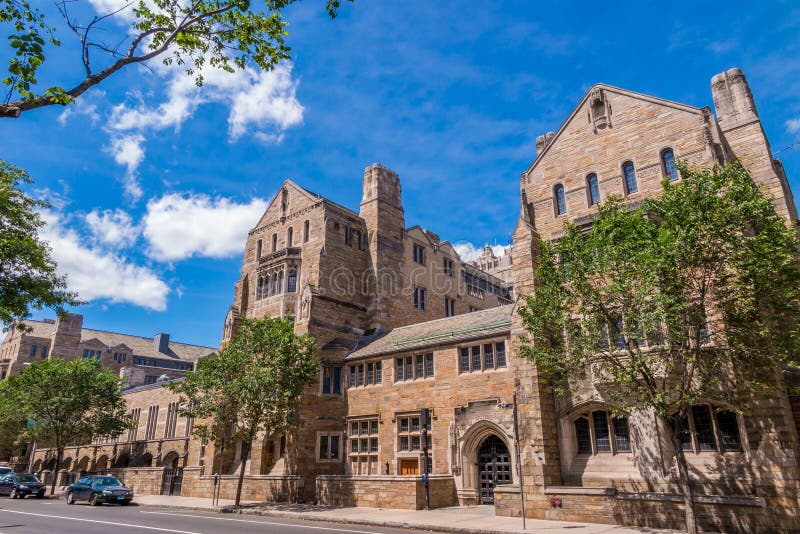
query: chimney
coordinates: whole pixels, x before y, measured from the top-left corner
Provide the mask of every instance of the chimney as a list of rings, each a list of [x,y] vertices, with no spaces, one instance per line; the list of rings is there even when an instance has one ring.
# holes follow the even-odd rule
[[[168,333],[159,333],[154,336],[154,345],[156,350],[161,353],[165,354],[169,354],[169,339],[170,337]]]

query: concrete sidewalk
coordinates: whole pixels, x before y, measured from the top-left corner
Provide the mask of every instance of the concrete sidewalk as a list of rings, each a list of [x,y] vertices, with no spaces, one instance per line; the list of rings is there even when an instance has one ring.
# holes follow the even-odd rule
[[[566,529],[584,534],[598,534],[671,533],[675,531],[638,527],[627,527],[599,524],[527,519],[526,530],[522,530],[522,519],[496,516],[492,506],[459,507],[422,511],[361,507],[327,507],[308,504],[243,502],[241,508],[235,509],[230,500],[220,500],[220,506],[212,507],[210,498],[158,496],[136,496],[135,501],[140,505],[192,509],[306,520],[445,532],[503,534],[513,532],[553,532]]]

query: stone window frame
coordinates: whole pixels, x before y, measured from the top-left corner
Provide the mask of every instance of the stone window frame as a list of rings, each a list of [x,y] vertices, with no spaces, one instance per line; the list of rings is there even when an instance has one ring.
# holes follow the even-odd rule
[[[36,344],[32,344],[29,348],[29,352],[28,357],[33,359],[36,355],[38,351],[38,345]]]
[[[383,360],[379,360],[363,361],[347,365],[347,379],[348,377],[347,389],[377,386],[383,385]]]
[[[670,182],[670,183],[677,182],[681,180],[680,172],[674,162],[677,160],[677,155],[674,147],[670,146],[663,146],[658,152],[659,159],[659,163],[661,167],[662,173],[662,177],[668,177]],[[673,179],[671,175],[668,173],[666,163],[664,157],[666,153],[672,153],[672,162],[675,172],[675,178]]]
[[[455,277],[455,271],[454,262],[451,258],[443,257],[443,272],[446,276],[451,277]]]
[[[681,439],[684,452],[698,454],[742,454],[746,451],[745,440],[747,435],[742,415],[724,406],[716,406],[710,402],[705,402],[692,405],[689,413],[688,420],[684,420],[682,424],[688,426],[679,437]],[[712,448],[703,448],[696,426],[696,409],[707,409],[711,425],[710,434],[714,442]],[[736,438],[739,445],[726,446],[724,433],[720,430],[719,416],[723,414],[734,414],[736,421]],[[683,435],[684,431],[689,433],[689,440],[687,444]]]
[[[273,253],[277,251],[277,243],[278,237],[277,233],[273,233],[271,239],[271,252],[273,252]]]
[[[629,159],[625,159],[620,166],[623,188],[623,193],[625,197],[639,193],[639,188],[637,170],[637,166],[633,158]],[[631,191],[628,181],[627,175],[625,170],[627,165],[631,165],[633,172],[633,183],[635,190]]]
[[[310,233],[310,222],[307,218],[303,224],[303,243],[307,243],[309,241]]]
[[[448,296],[445,296],[444,299],[445,317],[451,317],[456,315],[455,306],[457,300]]]
[[[113,355],[114,361],[120,364],[121,364],[127,361],[127,356],[129,355],[125,352],[114,352]]]
[[[426,265],[425,261],[426,259],[426,253],[425,246],[416,242],[412,242],[412,261],[420,265]]]
[[[427,289],[416,285],[413,289],[413,305],[414,309],[422,311],[426,310],[427,304]]]
[[[338,431],[316,431],[315,458],[317,463],[339,463],[344,461],[345,456],[343,447],[346,440],[344,436],[344,432]],[[333,440],[330,438],[336,438],[337,443],[338,455],[335,457],[330,457]],[[326,457],[322,458],[323,443],[323,437],[325,441]]]
[[[151,405],[148,409],[148,417],[145,430],[145,440],[149,441],[155,439],[155,434],[157,429],[158,421],[159,409],[159,405]]]
[[[263,242],[262,238],[257,240],[256,251],[256,259],[260,259],[262,255],[263,251]]]
[[[420,410],[404,410],[395,413],[393,419],[394,433],[395,437],[394,441],[396,461],[396,471],[399,476],[401,460],[416,459],[418,463],[418,474],[424,473],[422,463],[424,455],[421,436]],[[428,438],[428,452],[429,474],[433,473],[434,459],[434,451],[432,435],[432,422],[435,414],[431,408],[427,422]],[[418,448],[413,447],[415,437],[417,440]],[[406,430],[402,430],[404,421],[406,422]],[[402,444],[405,439],[406,448],[402,448]],[[417,420],[416,427],[412,423]],[[418,475],[404,475],[406,476],[419,476]]]
[[[585,184],[587,195],[587,206],[592,207],[600,204],[602,200],[602,195],[600,189],[599,183],[600,183],[598,174],[593,171],[586,175],[585,180]],[[597,192],[597,198],[593,200],[592,185],[591,187],[590,180],[594,177],[595,185]]]
[[[379,414],[352,416],[347,418],[347,435],[345,456],[351,476],[373,475],[380,474],[380,426],[381,422]],[[354,460],[357,464],[357,470],[353,469]],[[366,463],[366,471],[361,467]],[[366,428],[366,432],[361,431]],[[356,429],[354,432],[354,424]]]
[[[294,232],[293,227],[289,226],[287,229],[286,234],[286,245],[287,247],[291,247],[293,246],[294,236]]]
[[[575,448],[575,457],[587,458],[605,454],[616,455],[633,453],[633,443],[630,436],[630,418],[625,415],[614,415],[612,410],[606,405],[594,404],[579,410],[576,410],[568,416],[569,428]],[[590,452],[581,451],[577,426],[581,420],[588,425]],[[607,435],[603,438],[598,438],[598,421],[594,414],[603,414],[606,421],[604,427]],[[617,427],[617,421],[625,421],[625,434],[624,439]],[[598,440],[607,439],[609,444],[601,446]],[[626,447],[623,439],[628,442]]]
[[[344,393],[345,387],[344,381],[345,377],[345,367],[341,365],[322,365],[320,372],[320,383],[319,394],[323,395],[340,396]],[[335,392],[335,369],[339,369],[339,391]],[[325,375],[327,370],[330,370],[329,385],[329,391],[325,392],[325,383],[326,377]]]
[[[560,182],[553,185],[552,194],[554,217],[560,217],[566,215],[568,212],[568,208],[566,196],[566,190],[563,183]],[[559,198],[559,191],[560,193],[560,198],[563,203],[563,210],[560,205]]]
[[[501,372],[509,370],[509,351],[505,338],[494,338],[461,344],[456,347],[456,367],[458,375],[470,375],[478,373],[495,372]],[[486,351],[486,345],[492,345],[492,367],[487,366]],[[499,365],[500,361],[498,357],[500,353],[497,349],[499,344],[503,345],[503,356],[502,361],[503,365]],[[464,365],[464,356],[463,349],[467,349],[468,365],[469,368],[465,370]],[[476,357],[480,359],[480,369],[475,368]],[[475,346],[479,348],[477,355],[474,350]]]
[[[431,380],[435,379],[436,366],[434,352],[423,352],[406,355],[398,356],[394,358],[394,384],[410,383],[425,380]],[[404,369],[402,373],[398,372],[400,368]],[[419,372],[420,366],[422,370]]]

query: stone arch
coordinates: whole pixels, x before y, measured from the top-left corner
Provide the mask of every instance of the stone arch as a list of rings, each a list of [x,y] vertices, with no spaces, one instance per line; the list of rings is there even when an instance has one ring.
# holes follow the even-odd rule
[[[512,483],[518,483],[518,478],[516,470],[516,460],[513,436],[509,435],[503,428],[493,421],[482,420],[473,424],[463,435],[460,450],[462,470],[462,487],[470,492],[474,491],[476,500],[478,498],[479,484],[478,458],[480,449],[486,440],[493,436],[497,438],[505,445],[509,452],[511,465],[511,473]]]
[[[39,459],[35,461],[33,465],[32,470],[33,473],[37,473],[41,471],[42,469],[42,464],[43,464],[41,459]]]
[[[51,457],[45,461],[43,466],[42,469],[51,471],[55,469],[56,459],[55,457]]]
[[[152,454],[148,452],[148,453],[143,454],[139,459],[137,463],[137,467],[151,467],[152,465],[153,458]]]
[[[87,455],[81,458],[76,464],[75,471],[79,473],[83,473],[88,471],[90,461],[90,457]]]
[[[125,452],[117,456],[117,457],[113,463],[113,468],[126,468],[130,466],[131,459],[129,453]]]
[[[97,460],[95,465],[95,469],[96,471],[105,470],[109,468],[109,458],[107,455],[103,454]]]
[[[63,470],[70,471],[73,465],[73,461],[72,457],[66,456],[62,461],[60,466],[60,470]]]
[[[174,468],[178,467],[178,462],[180,457],[178,453],[174,451],[170,451],[163,456],[160,465],[163,467]]]

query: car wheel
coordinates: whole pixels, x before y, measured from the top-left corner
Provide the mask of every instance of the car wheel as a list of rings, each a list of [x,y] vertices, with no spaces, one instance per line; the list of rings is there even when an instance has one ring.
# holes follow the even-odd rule
[[[120,503],[123,506],[128,506],[130,503],[130,501],[126,500],[125,500]]]
[[[16,488],[14,488],[11,490],[10,497],[12,499],[16,499],[20,497]]]
[[[96,506],[99,504],[97,494],[92,494],[89,499],[89,501],[88,501],[90,506]]]
[[[39,493],[34,496],[38,499],[42,499],[44,496],[44,494],[43,493]]]
[[[72,492],[68,492],[67,496],[66,501],[68,505],[72,505],[75,504],[75,500],[74,495]]]

